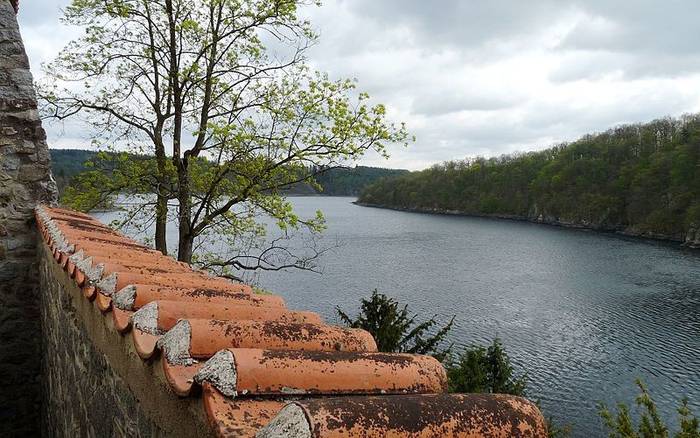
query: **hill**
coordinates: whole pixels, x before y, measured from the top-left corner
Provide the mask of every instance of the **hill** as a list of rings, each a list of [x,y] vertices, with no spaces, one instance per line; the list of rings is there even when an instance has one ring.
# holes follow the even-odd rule
[[[363,188],[381,178],[397,176],[409,172],[405,170],[359,166],[352,168],[345,168],[331,169],[321,174],[317,179],[322,189],[321,193],[307,184],[300,184],[287,191],[287,195],[315,195],[319,194],[333,196],[357,196]],[[52,169],[61,193],[70,183],[72,178],[81,172],[86,170],[85,162],[95,157],[96,152],[92,151],[73,149],[51,149]]]
[[[542,151],[509,155],[489,159],[479,158],[444,163],[425,170],[375,182],[364,190],[358,199],[361,204],[418,211],[502,217],[601,230],[686,242],[691,246],[700,245],[700,115],[690,115],[677,119],[667,118],[644,124],[627,125],[614,128],[602,133],[587,135],[572,143],[559,145]]]
[[[84,163],[95,156],[97,152],[75,149],[51,149],[50,152],[52,160],[52,171],[60,192],[68,185],[73,177],[86,169]]]

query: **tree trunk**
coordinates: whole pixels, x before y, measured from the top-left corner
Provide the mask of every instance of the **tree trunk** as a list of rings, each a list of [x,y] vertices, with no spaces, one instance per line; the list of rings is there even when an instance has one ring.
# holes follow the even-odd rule
[[[167,249],[167,236],[166,232],[167,228],[168,210],[168,198],[164,191],[163,186],[168,181],[167,168],[167,158],[165,152],[165,148],[160,133],[163,125],[159,123],[156,130],[155,152],[157,164],[159,184],[157,188],[157,201],[155,215],[156,215],[155,234],[155,245],[156,249],[166,255],[168,254]]]
[[[168,207],[167,204],[168,198],[158,192],[157,198],[156,215],[155,238],[155,245],[156,249],[165,255],[167,255],[167,240],[166,236],[167,222],[167,211]]]
[[[191,206],[190,189],[187,159],[183,159],[178,170],[178,190],[179,212],[178,219],[179,225],[178,248],[178,260],[183,262],[190,263],[192,262],[194,236],[192,235],[191,224],[191,214],[192,216]]]
[[[188,169],[188,160],[187,153],[182,154],[181,145],[183,122],[183,115],[182,111],[183,105],[182,90],[179,77],[179,62],[177,40],[177,27],[174,14],[172,0],[166,0],[165,4],[168,21],[170,44],[169,80],[173,98],[173,155],[172,160],[177,172],[178,185],[177,190],[177,197],[179,202],[178,223],[178,261],[191,263],[192,259],[194,237],[191,232],[191,213],[190,185]]]

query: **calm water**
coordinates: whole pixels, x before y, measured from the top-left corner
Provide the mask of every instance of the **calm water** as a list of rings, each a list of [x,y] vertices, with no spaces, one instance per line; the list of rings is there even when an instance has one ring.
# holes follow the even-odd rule
[[[665,245],[599,234],[517,222],[399,212],[354,206],[351,198],[302,197],[292,199],[299,213],[310,216],[318,209],[324,210],[328,223],[327,239],[337,239],[343,244],[322,258],[323,274],[294,271],[261,275],[259,285],[284,296],[290,307],[318,311],[329,321],[337,321],[334,310],[336,305],[350,312],[375,288],[408,304],[413,311],[427,317],[435,315],[446,321],[456,314],[451,340],[458,346],[489,342],[499,336],[519,370],[527,370],[530,398],[539,399],[545,412],[562,422],[574,423],[574,436],[598,436],[603,434],[595,406],[597,402],[633,401],[636,392],[633,381],[640,376],[649,386],[665,417],[675,420],[677,402],[683,394],[691,399],[693,410],[700,414],[700,254]]]

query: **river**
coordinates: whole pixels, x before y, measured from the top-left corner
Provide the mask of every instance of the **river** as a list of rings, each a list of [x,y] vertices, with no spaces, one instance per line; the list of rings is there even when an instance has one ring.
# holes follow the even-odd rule
[[[411,213],[356,206],[353,198],[333,197],[291,197],[299,214],[311,217],[318,208],[324,212],[328,225],[325,240],[341,243],[321,258],[322,274],[294,271],[261,274],[259,285],[283,296],[291,308],[319,311],[329,322],[337,322],[335,306],[355,313],[360,299],[376,288],[408,305],[412,311],[427,318],[433,315],[446,322],[453,315],[457,316],[449,339],[459,348],[472,344],[485,344],[499,336],[518,371],[527,371],[529,398],[540,401],[544,412],[560,423],[573,423],[575,437],[602,436],[603,430],[596,409],[596,403],[633,402],[637,390],[633,381],[640,377],[648,386],[664,417],[676,423],[676,408],[681,397],[688,396],[695,414],[700,414],[700,254],[674,245],[598,233],[503,220]],[[97,215],[105,222],[114,217],[112,212]]]

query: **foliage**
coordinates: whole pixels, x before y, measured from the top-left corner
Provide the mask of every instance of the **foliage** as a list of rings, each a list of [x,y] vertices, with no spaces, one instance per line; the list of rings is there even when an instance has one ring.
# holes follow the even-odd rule
[[[356,319],[351,318],[338,308],[336,310],[342,321],[350,327],[363,329],[372,334],[376,341],[379,351],[388,352],[406,352],[432,355],[445,363],[448,380],[448,388],[450,392],[478,393],[503,393],[524,396],[526,388],[526,376],[516,377],[508,356],[501,342],[497,339],[487,348],[480,346],[473,346],[463,351],[457,361],[453,360],[452,346],[446,349],[438,349],[453,326],[454,318],[433,336],[423,339],[424,334],[437,324],[435,317],[412,328],[417,315],[409,316],[407,306],[401,307],[397,301],[380,293],[375,289],[369,299],[362,299],[360,311]],[[567,425],[563,427],[557,426],[551,418],[547,418],[548,435],[553,438],[570,436],[571,427]]]
[[[68,44],[47,68],[48,81],[40,88],[44,114],[57,119],[80,118],[93,129],[95,145],[155,158],[147,166],[137,160],[126,160],[120,173],[106,172],[107,177],[126,175],[149,191],[128,213],[144,224],[153,223],[155,247],[167,254],[166,230],[172,218],[178,230],[177,258],[234,277],[239,272],[288,268],[314,269],[313,260],[324,251],[314,246],[296,251],[295,243],[300,235],[313,244],[326,225],[320,212],[306,219],[298,216],[284,196],[286,189],[303,182],[313,184],[317,171],[344,165],[371,150],[385,156],[388,143],[406,143],[409,138],[405,127],[388,122],[384,105],[370,103],[367,93],[357,92],[354,80],[334,79],[310,69],[304,54],[318,39],[309,22],[300,17],[300,9],[318,3],[308,0],[75,0],[65,10],[65,23],[84,29],[84,35]],[[105,184],[105,179],[93,174],[81,181],[80,188],[87,200],[101,199],[115,184]],[[278,225],[271,239],[268,233],[268,216]]]
[[[89,169],[85,166],[85,162],[92,160],[97,152],[75,149],[50,149],[52,169],[52,173],[58,185],[59,193],[63,193],[67,186],[69,186],[73,178],[78,174]]]
[[[320,193],[325,195],[336,196],[358,196],[365,187],[380,179],[397,176],[408,173],[406,170],[359,166],[351,168],[344,168],[330,169],[321,173],[315,178],[322,189]]]
[[[443,163],[422,171],[380,181],[364,189],[359,202],[401,208],[434,211],[454,211],[468,214],[510,216],[551,221],[573,222],[604,230],[628,229],[639,233],[658,234],[681,238],[693,224],[700,224],[700,115],[689,115],[678,119],[667,118],[645,124],[621,126],[600,134],[586,136],[570,144],[562,144],[540,152],[523,153],[488,159],[479,158]]]
[[[548,437],[551,438],[566,438],[570,437],[572,432],[573,428],[571,424],[564,424],[563,426],[555,423],[554,419],[550,416],[551,417],[546,417]]]
[[[319,194],[333,196],[357,196],[365,187],[381,178],[389,177],[407,173],[406,170],[361,166],[325,169],[314,178],[316,184],[302,183],[291,186],[283,192],[286,196],[301,195],[312,195]],[[52,165],[52,171],[57,181],[60,193],[64,192],[78,174],[91,169],[85,164],[92,161],[97,153],[93,151],[73,149],[51,149]],[[308,173],[313,173],[314,169],[309,169]]]
[[[605,425],[609,430],[609,438],[666,438],[670,436],[669,428],[659,416],[656,405],[645,386],[640,379],[635,382],[641,391],[635,401],[641,412],[638,425],[634,424],[629,407],[624,403],[618,403],[615,415],[603,404],[599,404],[599,412]],[[688,399],[683,399],[677,411],[679,415],[679,430],[673,436],[677,438],[700,438],[700,420],[692,414],[688,406]]]
[[[154,157],[131,154],[124,152],[110,152],[102,151],[89,154],[90,159],[82,163],[83,170],[72,177],[70,184],[62,191],[61,202],[64,204],[81,211],[87,211],[111,206],[115,196],[119,194],[136,195],[151,193],[162,181],[156,177],[156,163]],[[174,174],[171,167],[171,179]],[[78,154],[71,153],[71,157]]]
[[[259,295],[273,295],[273,292],[270,291],[266,289],[256,286],[254,286],[253,289],[253,293]]]
[[[508,394],[525,397],[527,388],[527,374],[515,375],[510,359],[500,340],[496,338],[490,346],[486,347],[477,345],[466,348],[455,361],[452,356],[448,357],[445,364],[448,378],[448,388],[450,392],[469,393],[495,393]],[[564,438],[570,436],[572,428],[569,424],[561,426],[555,423],[552,417],[546,417],[549,438]]]
[[[400,352],[422,354],[429,354],[442,361],[450,352],[451,346],[446,349],[441,349],[441,344],[453,325],[454,317],[444,326],[438,329],[434,334],[430,334],[432,330],[438,323],[434,317],[426,321],[420,323],[416,321],[417,315],[411,315],[406,304],[402,308],[396,300],[380,293],[375,289],[369,299],[362,299],[359,315],[354,319],[350,317],[338,307],[336,310],[341,320],[350,327],[364,329],[374,336],[379,351],[386,352]]]
[[[500,340],[496,338],[491,345],[486,348],[482,346],[473,346],[464,350],[456,361],[448,361],[447,370],[450,391],[466,393],[500,393],[524,396],[526,387],[526,376],[514,376],[513,368]]]

